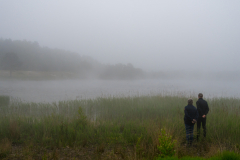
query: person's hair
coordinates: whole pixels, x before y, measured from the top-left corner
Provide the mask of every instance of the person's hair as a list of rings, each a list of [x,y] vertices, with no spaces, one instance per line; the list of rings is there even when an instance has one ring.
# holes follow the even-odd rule
[[[190,97],[188,100],[188,104],[191,105],[193,104],[193,101]]]
[[[202,98],[204,96],[202,95],[204,94],[200,93],[199,92],[198,97]]]

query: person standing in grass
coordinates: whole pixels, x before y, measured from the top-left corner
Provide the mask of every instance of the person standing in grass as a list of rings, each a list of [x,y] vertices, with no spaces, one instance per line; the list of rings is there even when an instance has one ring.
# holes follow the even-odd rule
[[[203,94],[201,93],[199,93],[198,96],[198,101],[196,102],[197,108],[199,115],[197,122],[197,139],[198,141],[200,134],[200,130],[202,124],[203,132],[203,136],[206,137],[206,115],[207,115],[209,111],[209,107],[207,101],[206,102],[203,98]]]
[[[188,99],[188,104],[184,109],[185,117],[184,115],[184,120],[186,132],[186,136],[187,142],[190,146],[191,145],[193,140],[193,135],[194,125],[197,121],[198,117],[198,112],[196,108],[196,107],[193,106],[193,101],[190,97],[190,99]]]

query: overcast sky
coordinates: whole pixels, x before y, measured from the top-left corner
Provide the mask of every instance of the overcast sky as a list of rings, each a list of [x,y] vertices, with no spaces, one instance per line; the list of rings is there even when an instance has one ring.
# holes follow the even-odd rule
[[[80,53],[82,55],[88,55],[101,62],[109,64],[122,63],[126,64],[131,62],[134,66],[149,70],[202,70],[206,71],[227,70],[240,70],[239,64],[240,56],[240,0],[141,0],[35,0],[0,0],[0,38],[6,39],[36,41],[42,46],[64,49]]]

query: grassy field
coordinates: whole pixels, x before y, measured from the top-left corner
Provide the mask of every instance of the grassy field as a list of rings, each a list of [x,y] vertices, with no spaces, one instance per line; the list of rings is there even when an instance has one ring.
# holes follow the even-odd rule
[[[172,159],[188,157],[209,158],[213,159],[220,155],[225,151],[233,151],[236,155],[240,153],[240,99],[234,98],[219,98],[205,99],[209,102],[210,111],[207,117],[207,139],[201,138],[199,142],[194,141],[193,146],[190,147],[186,146],[184,122],[184,107],[186,106],[188,98],[183,95],[173,96],[158,95],[156,96],[115,97],[67,101],[61,101],[57,103],[25,103],[18,100],[11,100],[6,96],[0,96],[0,158],[5,159],[108,159],[155,159],[161,155],[161,151],[157,148],[160,144],[159,137],[163,140],[167,137],[171,136],[171,140],[176,142],[173,149],[175,151]],[[162,135],[161,129],[165,130],[167,135]],[[196,136],[196,125],[194,132]],[[194,105],[197,99],[194,99]]]

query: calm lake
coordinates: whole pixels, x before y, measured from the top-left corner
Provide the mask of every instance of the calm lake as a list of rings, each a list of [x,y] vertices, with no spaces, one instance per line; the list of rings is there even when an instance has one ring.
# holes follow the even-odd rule
[[[179,94],[191,97],[195,96],[196,98],[199,91],[203,93],[205,98],[218,97],[240,97],[240,82],[237,80],[228,81],[204,80],[178,79],[173,79],[169,80],[165,79],[155,79],[151,80],[148,79],[144,80],[125,80],[120,81],[108,80],[70,80],[48,81],[20,81],[14,80],[4,81],[0,81],[0,95],[9,95],[13,99],[18,99],[22,101],[29,102],[53,102],[61,100],[87,99],[91,98],[116,96],[117,97],[130,96],[153,95],[159,94],[170,95],[175,95]]]

